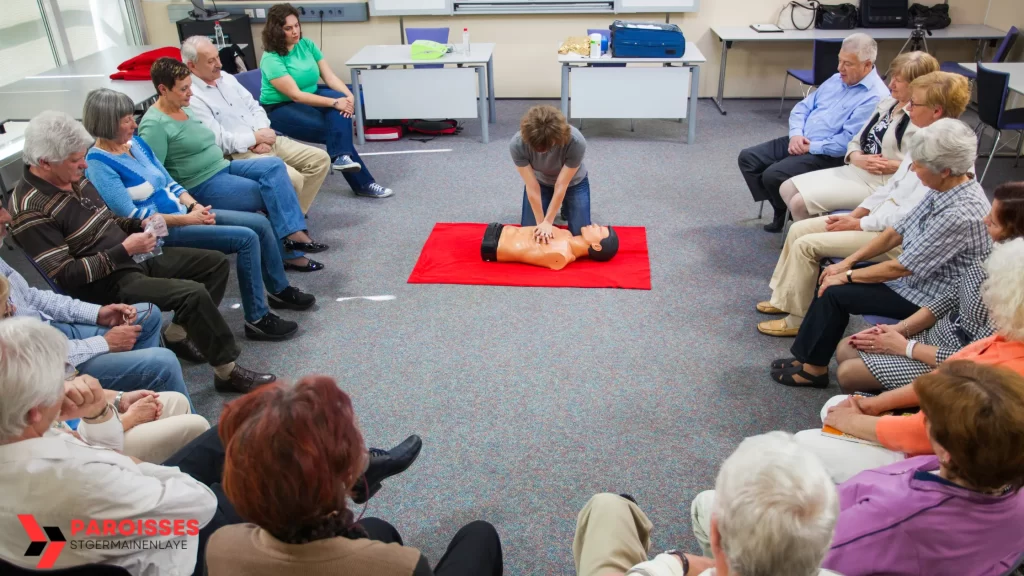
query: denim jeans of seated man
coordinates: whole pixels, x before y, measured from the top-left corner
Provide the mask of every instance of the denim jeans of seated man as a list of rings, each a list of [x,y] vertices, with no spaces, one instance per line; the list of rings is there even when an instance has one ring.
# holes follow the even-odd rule
[[[191,195],[198,201],[217,209],[247,212],[265,211],[278,239],[283,239],[292,234],[306,229],[305,219],[283,161],[275,157],[264,157],[251,159],[231,161],[229,166],[190,190]],[[302,258],[303,252],[289,251],[284,254],[285,259]]]
[[[76,366],[78,372],[96,378],[104,389],[122,391],[146,389],[158,392],[169,391],[179,392],[191,400],[183,378],[180,364],[174,353],[162,347],[160,341],[162,322],[161,311],[158,307],[139,303],[136,308],[139,312],[136,322],[141,322],[142,329],[132,350],[123,352],[108,352],[94,357]],[[52,326],[63,332],[69,339],[80,340],[106,334],[111,328],[103,326],[51,322]]]
[[[236,253],[236,271],[246,322],[257,322],[269,312],[264,292],[277,293],[290,286],[283,267],[281,242],[277,239],[267,218],[258,213],[227,210],[213,210],[217,225],[190,225],[169,228],[164,246],[172,246],[208,249],[228,254]]]
[[[591,224],[589,177],[585,177],[582,181],[575,185],[568,187],[564,198],[561,211],[565,214],[571,234],[578,235],[582,227]],[[522,215],[521,226],[533,226],[537,224],[524,186]],[[554,188],[540,183],[542,210],[546,214],[554,193]]]

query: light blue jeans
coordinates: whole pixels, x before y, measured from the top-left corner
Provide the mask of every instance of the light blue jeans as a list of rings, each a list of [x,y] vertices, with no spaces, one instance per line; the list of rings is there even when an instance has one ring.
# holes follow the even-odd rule
[[[267,218],[258,213],[227,210],[214,210],[217,225],[192,225],[169,228],[164,245],[208,249],[228,254],[237,253],[236,270],[245,318],[249,322],[257,322],[269,312],[265,298],[265,291],[276,294],[288,287],[289,283],[284,271],[281,244]]]
[[[286,165],[277,157],[258,158],[231,161],[230,165],[202,183],[191,188],[190,193],[196,200],[215,209],[249,212],[265,211],[278,239],[283,239],[292,234],[306,229],[306,223],[295,191],[288,176]],[[303,257],[302,252],[287,252],[283,258],[292,259]]]

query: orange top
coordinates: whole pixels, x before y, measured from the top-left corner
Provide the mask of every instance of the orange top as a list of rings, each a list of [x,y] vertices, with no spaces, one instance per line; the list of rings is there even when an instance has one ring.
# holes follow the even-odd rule
[[[910,417],[898,416],[882,416],[876,424],[876,433],[879,442],[886,448],[913,456],[934,453],[926,431],[924,414],[920,412]],[[975,342],[962,349],[947,360],[968,360],[985,364],[1000,365],[1024,375],[1024,342],[1008,340],[999,334]]]

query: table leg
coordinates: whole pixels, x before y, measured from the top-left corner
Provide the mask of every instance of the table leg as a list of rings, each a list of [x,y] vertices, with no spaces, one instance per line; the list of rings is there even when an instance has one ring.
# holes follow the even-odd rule
[[[695,139],[696,120],[699,91],[699,74],[700,70],[699,66],[690,66],[691,75],[690,90],[688,106],[688,116],[687,121],[688,127],[687,144],[693,144]]]
[[[717,97],[714,102],[723,116],[727,113],[723,107],[724,88],[725,82],[727,59],[728,50],[731,46],[731,42],[722,40],[722,44],[720,70]]]
[[[978,45],[976,51],[975,62],[981,62],[983,58],[984,52],[984,47],[986,43],[986,40],[982,39],[978,41]]]
[[[485,97],[486,83],[486,71],[484,67],[477,66],[476,69],[478,77],[479,92],[480,96],[478,100],[478,111],[481,124],[482,138],[482,142],[486,145],[489,141],[489,122],[488,118],[489,104]]]
[[[496,123],[496,100],[494,86],[493,61],[493,53],[487,64],[486,70],[487,76],[488,95],[490,110],[490,123]]]
[[[568,92],[569,86],[569,80],[570,66],[566,64],[562,64],[561,87],[561,110],[566,119],[569,120],[569,96]]]
[[[352,68],[352,79],[354,107],[356,122],[357,141],[361,145],[365,144],[364,122],[361,98],[361,90],[359,80],[359,68]]]

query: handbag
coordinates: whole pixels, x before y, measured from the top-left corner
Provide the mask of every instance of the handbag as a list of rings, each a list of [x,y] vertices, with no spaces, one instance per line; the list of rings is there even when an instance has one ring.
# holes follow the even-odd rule
[[[857,7],[852,4],[844,3],[845,4],[831,5],[819,4],[817,9],[815,21],[815,27],[819,29],[832,30],[838,30],[853,29],[858,25],[859,19],[859,15]]]
[[[937,4],[930,7],[916,3],[909,6],[907,25],[908,28],[915,28],[919,25],[925,30],[930,31],[948,27],[951,23],[948,4]]]

